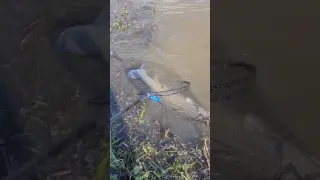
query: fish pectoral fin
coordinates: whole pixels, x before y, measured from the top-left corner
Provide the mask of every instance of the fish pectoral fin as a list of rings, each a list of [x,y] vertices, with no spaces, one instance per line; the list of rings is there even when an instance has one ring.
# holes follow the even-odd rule
[[[182,112],[183,110],[184,109],[176,105],[173,107],[172,105],[171,109],[175,110],[173,111],[177,111],[180,112],[178,111]]]
[[[179,110],[179,108],[172,107],[170,106],[169,108],[167,105],[163,104],[162,102],[158,102],[159,104],[162,105],[164,108],[166,108],[166,109],[171,109],[171,110],[178,111]],[[181,110],[181,109],[180,110]]]

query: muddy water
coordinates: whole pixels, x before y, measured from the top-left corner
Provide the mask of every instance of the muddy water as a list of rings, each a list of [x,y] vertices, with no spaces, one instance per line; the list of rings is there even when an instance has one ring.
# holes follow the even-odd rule
[[[210,13],[209,6],[210,8],[210,1],[198,1],[189,0],[185,1],[156,1],[156,28],[153,39],[153,42],[150,47],[151,51],[159,53],[165,66],[172,70],[182,78],[191,82],[191,89],[198,101],[208,110],[210,106],[210,93],[209,89],[210,83]]]
[[[153,38],[148,50],[151,53],[148,59],[155,63],[158,63],[165,67],[159,66],[159,69],[167,69],[173,72],[173,76],[167,76],[163,79],[163,83],[177,78],[189,81],[191,84],[191,97],[203,107],[208,110],[210,109],[210,8],[210,1],[194,1],[190,0],[184,1],[173,1],[155,1],[156,12],[155,17],[155,30],[153,36]],[[209,134],[209,129],[200,123],[191,123],[180,118],[167,116],[164,120],[164,125],[183,139],[187,141],[192,141],[200,137],[202,133]]]
[[[168,82],[183,79],[191,82],[191,92],[190,97],[201,104],[200,105],[209,110],[210,103],[209,84],[210,62],[209,41],[210,37],[209,20],[209,1],[175,1],[137,1],[129,2],[125,1],[112,1],[111,6],[112,11],[116,8],[118,13],[126,3],[129,10],[129,15],[134,26],[130,27],[130,31],[125,33],[118,32],[114,29],[111,33],[111,45],[118,57],[122,59],[123,64],[128,68],[135,62],[144,63],[146,69],[164,84]],[[152,108],[152,103],[148,107],[149,119],[163,119],[165,126],[187,141],[199,137],[204,131],[209,132],[208,128],[199,130],[197,125],[193,125],[183,117],[177,117],[170,108],[164,108],[165,111],[169,109],[169,111],[162,114],[159,107]],[[125,76],[118,81],[118,67],[124,66],[118,61],[111,60],[111,79],[115,79],[111,86],[117,89],[127,91],[126,94],[131,97],[136,93],[129,89],[130,85]],[[150,15],[147,8],[151,8],[155,13]],[[111,14],[111,20],[118,18]],[[150,126],[150,130],[155,129]],[[163,114],[167,117],[162,118]],[[121,77],[126,75],[122,73]]]

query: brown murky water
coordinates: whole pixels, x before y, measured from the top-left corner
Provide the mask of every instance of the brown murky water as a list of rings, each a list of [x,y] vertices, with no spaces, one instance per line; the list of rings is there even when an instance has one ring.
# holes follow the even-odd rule
[[[208,110],[210,106],[210,49],[210,1],[207,0],[203,1],[194,1],[189,0],[185,1],[156,1],[156,28],[152,45],[151,44],[150,51],[159,53],[165,66],[171,69],[183,79],[191,82],[191,89],[198,101]]]
[[[149,17],[145,17],[144,21],[141,25],[142,29],[148,29],[149,25],[147,22],[151,21],[154,26],[154,30],[152,33],[151,44],[146,46],[136,43],[140,40],[146,37],[135,37],[136,41],[126,38],[121,41],[115,40],[112,46],[115,47],[115,51],[128,68],[135,61],[144,63],[147,70],[157,78],[164,84],[181,79],[191,82],[191,94],[188,92],[185,94],[209,111],[210,105],[210,20],[209,1],[157,1],[152,1],[155,5],[155,16]],[[197,138],[204,132],[209,133],[209,127],[200,127],[200,130],[184,118],[179,117],[175,114],[170,115],[166,114],[167,123],[167,127],[184,139],[188,141],[192,139]],[[118,62],[111,62],[111,79],[117,79]],[[159,107],[148,108],[153,119],[161,119],[162,115],[158,113]],[[151,2],[147,1],[134,1],[134,5],[141,6]],[[113,9],[123,6],[124,2],[114,1]],[[121,85],[125,90],[128,86],[124,79],[121,80]],[[138,17],[144,17],[144,12],[138,12]],[[155,109],[154,113],[149,109]],[[112,33],[111,37],[116,37]],[[170,113],[173,110],[169,108]],[[144,35],[148,36],[148,32]]]

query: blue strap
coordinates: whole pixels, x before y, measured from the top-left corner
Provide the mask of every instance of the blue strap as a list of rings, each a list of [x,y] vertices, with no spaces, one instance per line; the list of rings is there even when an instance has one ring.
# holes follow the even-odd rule
[[[145,98],[149,98],[153,101],[159,103],[161,102],[161,100],[159,96],[155,95],[151,95],[148,93],[147,92],[144,96]]]
[[[148,97],[155,102],[161,103],[160,102],[161,100],[159,96],[153,95]]]

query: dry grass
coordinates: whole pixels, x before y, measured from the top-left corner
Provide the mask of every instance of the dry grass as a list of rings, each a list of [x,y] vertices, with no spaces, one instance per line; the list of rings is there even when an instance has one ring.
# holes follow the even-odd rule
[[[161,133],[157,130],[147,133],[144,129],[144,125],[151,122],[145,114],[148,108],[146,104],[142,102],[142,105],[127,113],[124,118],[125,126],[120,129],[128,129],[128,140],[124,141],[120,139],[122,137],[121,132],[118,131],[120,124],[111,124],[111,154],[110,159],[111,163],[111,167],[116,173],[118,177],[114,176],[113,179],[129,178],[130,179],[209,179],[210,157],[207,143],[207,139],[203,139],[202,147],[196,148],[198,147],[191,148],[184,144],[178,136],[173,134],[170,129],[166,129]],[[158,142],[155,142],[153,137],[161,135],[162,139]],[[116,129],[116,131],[112,131],[112,129]],[[142,135],[145,138],[141,138]]]

